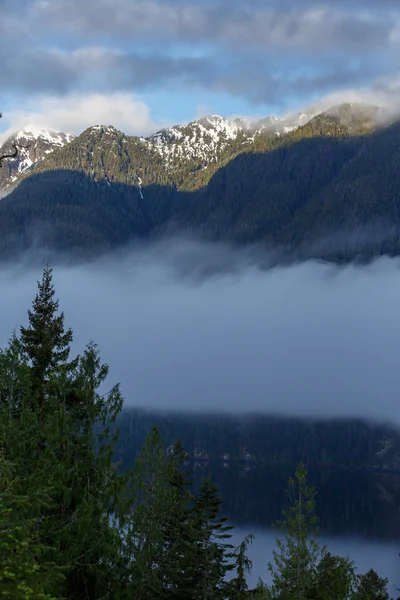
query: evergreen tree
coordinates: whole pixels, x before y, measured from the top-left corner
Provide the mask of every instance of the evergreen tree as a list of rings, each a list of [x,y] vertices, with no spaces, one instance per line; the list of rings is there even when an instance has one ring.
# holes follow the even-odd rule
[[[247,575],[251,573],[252,567],[252,561],[248,558],[247,553],[248,547],[252,542],[254,538],[254,534],[250,534],[245,537],[238,547],[234,550],[233,555],[235,560],[234,567],[236,573],[236,577],[232,579],[229,585],[229,600],[245,600],[249,597],[247,579]]]
[[[188,456],[179,438],[167,458],[167,475],[170,494],[171,508],[166,518],[165,531],[165,561],[163,567],[163,585],[162,598],[178,600],[189,600],[193,593],[193,579],[196,568],[196,553],[193,543],[193,525],[192,510],[195,498],[190,490],[191,484],[189,473],[185,466]]]
[[[301,463],[296,470],[295,479],[289,478],[289,497],[291,504],[288,510],[283,512],[284,518],[278,525],[279,529],[285,536],[284,540],[277,538],[277,549],[273,553],[274,565],[268,564],[273,579],[272,592],[272,597],[282,600],[299,600],[306,598],[313,585],[316,575],[318,563],[322,556],[323,548],[313,537],[318,531],[316,526],[317,520],[315,513],[315,489],[307,487],[306,478],[307,472]]]
[[[274,581],[269,589],[261,580],[254,593],[255,598],[270,600],[390,600],[386,589],[387,581],[381,578],[372,570],[364,575],[356,575],[354,563],[350,559],[332,555],[325,546],[321,545],[314,537],[318,532],[315,511],[315,490],[307,485],[305,468],[301,463],[296,470],[296,480],[289,479],[289,495],[291,502],[289,510],[284,512],[284,520],[277,525],[285,537],[277,540],[277,550],[273,552],[275,565],[268,565]]]
[[[62,572],[57,573],[56,566],[51,564],[44,564],[41,560],[41,554],[45,547],[35,538],[35,519],[27,516],[33,498],[14,494],[9,490],[0,494],[0,597],[9,600],[55,600],[55,596],[45,591],[57,587],[57,575],[62,578]]]
[[[320,561],[316,569],[315,582],[310,591],[308,597],[311,600],[347,600],[350,596],[355,584],[356,580],[354,564],[350,559],[332,555],[329,551],[324,550]]]
[[[38,517],[38,531],[49,547],[45,559],[60,565],[68,565],[65,583],[65,592],[70,600],[94,600],[107,593],[115,592],[116,581],[121,586],[120,560],[121,536],[117,524],[111,517],[125,518],[127,493],[127,476],[119,475],[114,459],[117,432],[110,438],[110,428],[122,407],[122,398],[117,385],[107,395],[100,395],[98,389],[104,382],[108,373],[108,366],[101,364],[99,353],[95,344],[89,344],[84,353],[69,363],[69,343],[72,339],[72,332],[63,328],[64,314],[57,315],[58,301],[53,301],[54,289],[51,282],[51,269],[46,268],[34,303],[34,310],[29,312],[30,328],[21,328],[21,340],[13,340],[7,353],[0,357],[0,371],[10,374],[12,361],[17,362],[19,349],[23,360],[19,368],[18,385],[28,390],[23,399],[29,409],[10,413],[10,402],[3,404],[20,444],[12,446],[20,456],[24,471],[50,490],[51,506],[42,508]],[[27,436],[25,442],[16,431],[28,414],[34,421],[35,435]],[[10,398],[10,383],[6,383],[7,393]],[[8,432],[4,438],[11,439]],[[4,443],[7,448],[12,444]]]
[[[16,415],[22,408],[30,394],[30,376],[28,364],[24,355],[21,343],[14,331],[5,349],[0,349],[0,408],[4,418],[8,418],[12,415]]]
[[[124,582],[119,568],[122,539],[118,520],[126,518],[127,475],[120,475],[114,460],[115,446],[119,432],[110,437],[110,428],[121,408],[122,402],[119,386],[114,386],[108,394],[100,395],[98,389],[107,378],[108,366],[102,364],[97,347],[90,343],[83,354],[78,357],[78,365],[73,375],[73,384],[78,391],[79,403],[76,409],[67,406],[65,389],[70,389],[70,382],[59,377],[53,387],[55,392],[51,419],[52,427],[48,433],[46,451],[53,456],[52,477],[58,509],[56,513],[60,522],[60,529],[53,538],[57,554],[70,565],[66,580],[66,592],[69,600],[94,600],[117,590]]]
[[[71,328],[65,331],[64,326],[64,313],[57,314],[59,307],[59,301],[54,299],[55,291],[52,282],[52,270],[48,265],[44,270],[42,279],[38,284],[38,291],[33,304],[33,310],[28,311],[29,327],[21,327],[20,339],[23,350],[29,360],[31,371],[31,389],[33,396],[37,399],[39,407],[43,406],[46,394],[46,387],[51,374],[52,378],[59,372],[60,367],[72,369],[74,364],[68,364],[68,359],[73,336]]]
[[[224,576],[234,567],[229,562],[232,546],[225,541],[231,537],[229,532],[232,528],[225,524],[226,519],[218,517],[220,502],[215,485],[208,478],[203,482],[198,496],[194,498],[189,489],[190,482],[184,466],[187,456],[179,440],[174,446],[171,453],[166,456],[158,429],[154,426],[135,465],[133,484],[135,495],[131,521],[127,524],[126,546],[127,568],[132,570],[132,593],[134,597],[143,600],[156,598],[168,600],[192,600],[225,598],[229,588]]]
[[[137,460],[134,468],[133,483],[135,495],[131,519],[126,525],[126,540],[125,544],[126,568],[132,570],[132,595],[139,600],[151,600],[155,597],[161,597],[162,588],[165,583],[162,570],[165,563],[166,524],[170,518],[171,504],[171,495],[168,483],[169,476],[161,437],[157,428],[153,427]]]
[[[24,415],[15,423],[7,419],[2,420],[4,407],[0,407],[0,446],[1,450],[0,463],[0,597],[12,600],[51,600],[63,590],[64,571],[59,563],[47,560],[46,556],[51,549],[46,540],[42,539],[39,532],[40,516],[43,510],[50,511],[53,506],[50,490],[46,484],[46,479],[38,468],[34,474],[31,469],[26,470],[26,459],[23,438],[28,436],[35,438],[38,434],[36,419],[30,410],[23,409]],[[7,456],[11,454],[11,448],[15,462],[8,461]],[[36,444],[28,439],[26,445],[35,448]],[[47,465],[43,463],[45,470]]]
[[[195,522],[195,535],[193,542],[197,556],[194,588],[196,600],[211,600],[223,598],[227,588],[226,577],[229,572],[233,570],[234,566],[231,560],[234,556],[232,544],[227,542],[231,537],[231,531],[233,527],[226,524],[227,518],[218,516],[222,499],[218,494],[217,487],[210,477],[203,479],[193,510]]]
[[[357,576],[357,584],[356,589],[351,596],[351,600],[389,600],[390,597],[387,591],[387,580],[380,577],[375,571],[371,569],[365,574]]]
[[[250,592],[250,598],[254,599],[255,600],[271,600],[273,596],[272,595],[271,591],[269,588],[262,579],[260,576],[257,581],[257,584],[255,589]]]

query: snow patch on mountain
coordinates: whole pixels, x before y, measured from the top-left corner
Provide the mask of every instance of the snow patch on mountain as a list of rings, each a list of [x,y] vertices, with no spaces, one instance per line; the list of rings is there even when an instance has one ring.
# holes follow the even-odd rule
[[[186,125],[163,129],[145,139],[141,138],[142,142],[154,148],[162,158],[168,171],[179,168],[182,161],[196,161],[196,168],[206,168],[209,163],[218,161],[225,150],[230,146],[253,143],[256,135],[268,134],[272,136],[280,136],[288,133],[305,124],[314,117],[314,113],[300,113],[281,117],[268,117],[263,119],[240,117],[228,119],[215,114],[209,115]]]
[[[6,154],[12,151],[14,143],[18,149],[18,154],[16,158],[8,159],[0,170],[0,191],[5,190],[18,180],[21,176],[47,155],[71,142],[76,136],[68,133],[49,131],[31,126],[26,126],[25,128],[15,133],[9,137],[0,149],[0,154]]]
[[[119,130],[114,127],[110,125],[106,126],[102,125],[95,125],[90,127],[85,131],[88,133],[92,133],[101,132],[106,135],[113,135],[111,136],[120,135],[124,135]]]
[[[226,147],[236,140],[241,129],[235,122],[216,115],[210,115],[183,126],[177,126],[162,130],[143,141],[156,149],[165,162],[167,168],[178,168],[179,162],[183,160],[194,160],[203,164],[204,168],[209,162],[217,161]]]
[[[41,129],[37,129],[29,126],[10,137],[18,143],[22,141],[24,143],[27,141],[37,144],[39,141],[47,143],[53,147],[61,147],[73,140],[75,137],[74,135],[60,132],[54,132]]]

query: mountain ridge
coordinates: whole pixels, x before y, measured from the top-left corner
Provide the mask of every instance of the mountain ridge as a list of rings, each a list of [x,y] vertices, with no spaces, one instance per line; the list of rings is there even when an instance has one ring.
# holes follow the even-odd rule
[[[265,249],[276,250],[291,260],[314,258],[344,262],[360,258],[364,261],[381,254],[399,255],[400,249],[400,122],[377,129],[368,115],[355,113],[343,104],[337,114],[321,113],[300,127],[282,136],[257,135],[250,146],[242,134],[233,139],[223,135],[226,146],[221,149],[218,160],[204,163],[204,158],[190,159],[174,154],[171,164],[175,168],[168,168],[154,141],[126,135],[112,126],[90,126],[79,136],[52,152],[21,176],[21,181],[11,194],[0,202],[0,258],[7,259],[40,244],[53,256],[94,257],[134,241],[182,234],[236,244],[261,244]],[[193,130],[203,131],[196,122]]]
[[[27,127],[9,137],[0,149],[5,151],[16,141],[25,146],[30,145],[29,151],[21,149],[17,158],[8,161],[6,168],[0,171],[0,192],[5,190],[20,180],[21,176],[45,159],[48,154],[65,146],[76,138],[102,131],[109,135],[120,135],[123,139],[140,140],[157,164],[159,156],[167,174],[176,185],[188,189],[196,188],[197,172],[219,164],[241,152],[254,149],[267,149],[317,118],[325,118],[329,114],[350,131],[359,114],[364,114],[371,122],[379,111],[377,107],[347,103],[320,113],[315,111],[291,114],[283,117],[249,118],[241,117],[227,118],[216,115],[209,115],[185,124],[162,129],[147,137],[129,136],[111,125],[95,125],[87,128],[78,136],[57,132],[49,132],[45,130],[35,130],[31,127]]]

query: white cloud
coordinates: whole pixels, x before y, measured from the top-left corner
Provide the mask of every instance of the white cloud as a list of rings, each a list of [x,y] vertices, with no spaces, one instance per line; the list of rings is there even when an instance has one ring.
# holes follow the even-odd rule
[[[322,112],[343,103],[362,103],[367,105],[376,106],[383,110],[381,117],[383,124],[400,117],[400,75],[390,77],[388,76],[376,80],[374,84],[368,87],[352,88],[354,89],[347,88],[322,96],[318,100],[311,104],[300,104],[283,113],[288,116],[299,111],[314,113]]]
[[[136,135],[146,135],[152,133],[168,123],[157,123],[153,121],[149,107],[133,94],[121,92],[105,93],[72,94],[65,97],[42,97],[16,111],[9,111],[4,115],[7,120],[8,129],[0,137],[0,142],[13,132],[28,126],[79,134],[88,127],[97,124],[112,125],[127,134]]]

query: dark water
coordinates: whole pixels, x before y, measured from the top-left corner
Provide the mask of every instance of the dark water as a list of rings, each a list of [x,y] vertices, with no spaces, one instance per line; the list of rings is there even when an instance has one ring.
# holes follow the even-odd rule
[[[316,511],[318,516],[321,539],[333,553],[349,557],[354,560],[359,572],[364,572],[372,568],[389,579],[388,591],[393,597],[398,598],[394,585],[400,588],[400,475],[386,474],[386,475],[339,469],[309,469],[309,485],[315,486],[318,492]],[[287,479],[294,474],[295,466],[270,468],[253,465],[245,465],[194,464],[194,481],[196,486],[203,475],[211,472],[219,487],[223,500],[222,511],[235,526],[234,541],[238,542],[251,531],[256,537],[250,549],[250,556],[253,561],[253,571],[250,581],[255,584],[259,575],[268,582],[269,578],[267,566],[275,546],[276,533],[272,529],[273,524],[281,517],[281,512],[286,504]]]

